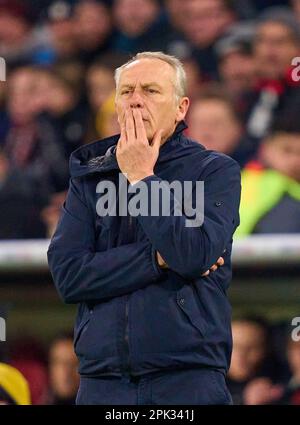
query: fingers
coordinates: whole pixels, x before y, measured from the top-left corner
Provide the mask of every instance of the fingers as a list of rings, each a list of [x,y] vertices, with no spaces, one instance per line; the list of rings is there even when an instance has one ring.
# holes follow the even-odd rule
[[[141,111],[137,108],[133,108],[132,112],[135,126],[135,129],[137,141],[147,144],[148,143],[147,138],[146,132],[143,120]]]
[[[121,129],[121,138],[123,142],[127,142],[127,138],[126,129],[125,121],[124,119],[121,123],[120,127]]]
[[[127,140],[127,142],[133,142],[136,138],[136,134],[135,125],[133,117],[133,113],[132,113],[131,109],[127,108],[125,112],[125,125]]]
[[[224,261],[223,257],[219,257],[217,261],[214,265],[210,267],[211,268],[201,275],[201,276],[204,277],[209,276],[210,272],[214,272],[220,267],[224,265]]]
[[[163,132],[163,130],[158,130],[155,134],[153,138],[151,146],[158,150],[159,150],[161,143]]]
[[[125,120],[122,120],[120,123],[120,137],[117,144],[117,151],[123,148],[125,143],[126,145],[127,140],[126,130],[125,121]]]
[[[224,261],[223,257],[219,257],[217,261],[209,270],[212,272],[216,271],[218,268],[224,265]]]

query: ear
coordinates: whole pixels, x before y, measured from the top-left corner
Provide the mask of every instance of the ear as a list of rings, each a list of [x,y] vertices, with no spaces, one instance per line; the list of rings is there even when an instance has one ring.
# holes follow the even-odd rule
[[[178,107],[177,105],[176,122],[178,122],[182,121],[185,117],[187,113],[190,103],[190,101],[188,97],[182,97],[179,102]]]

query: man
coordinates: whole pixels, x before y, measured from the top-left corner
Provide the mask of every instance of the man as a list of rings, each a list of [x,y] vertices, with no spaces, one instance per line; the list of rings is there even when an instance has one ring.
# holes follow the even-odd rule
[[[292,234],[300,232],[300,223],[299,219],[300,209],[300,128],[298,116],[299,104],[298,108],[293,111],[288,111],[279,118],[274,123],[267,137],[263,139],[259,152],[255,160],[248,162],[242,172],[242,183],[243,189],[240,206],[241,225],[234,237],[244,237],[250,234]]]
[[[73,349],[73,335],[66,332],[57,336],[52,342],[49,349],[49,391],[47,404],[58,405],[71,405],[75,404],[76,395],[78,390],[79,383],[78,366],[78,362]]]
[[[245,96],[243,102],[246,106],[245,111],[247,118],[247,131],[250,136],[260,139],[266,136],[271,126],[272,122],[280,118],[280,116],[294,110],[298,111],[296,108],[300,98],[300,87],[299,82],[294,76],[295,68],[292,64],[293,59],[299,56],[300,46],[300,34],[299,25],[295,17],[289,8],[279,7],[273,7],[265,10],[259,17],[255,35],[253,42],[253,54],[258,77],[256,87]]]
[[[189,127],[189,136],[194,140],[199,140],[208,149],[224,153],[230,156],[238,162],[242,166],[244,162],[248,160],[248,156],[251,152],[247,145],[244,146],[242,123],[237,111],[230,98],[226,94],[221,92],[219,86],[203,92],[191,105],[187,122]]]
[[[250,388],[254,382],[264,382],[270,391],[268,395],[270,401],[277,396],[280,390],[275,389],[274,395],[270,390],[274,382],[280,378],[279,365],[275,360],[270,349],[271,344],[270,333],[268,322],[259,317],[253,316],[246,316],[235,319],[232,323],[233,347],[231,364],[227,381],[233,400],[235,405],[248,404],[249,400],[245,396],[248,391],[247,387]]]
[[[71,158],[71,185],[59,224],[48,251],[49,264],[58,291],[65,303],[80,303],[75,331],[75,350],[80,362],[81,383],[77,399],[77,404],[227,404],[231,402],[224,378],[229,365],[231,350],[230,308],[226,295],[231,275],[230,259],[232,235],[239,222],[240,175],[239,166],[225,155],[206,150],[203,146],[186,138],[182,133],[186,126],[184,120],[190,101],[185,95],[185,75],[181,64],[176,58],[157,52],[139,54],[116,71],[116,109],[122,133],[84,147],[74,152]],[[99,214],[99,205],[110,204],[106,193],[100,193],[102,184],[107,183],[110,190],[119,184],[121,171],[128,179],[129,205],[133,199],[132,192],[138,185],[145,196],[141,198],[143,214],[133,216],[120,210],[115,214]],[[183,200],[176,199],[168,183],[193,183],[192,199],[196,201],[198,183],[204,180],[205,189],[204,198],[204,221],[201,226],[191,220],[187,223],[187,214],[178,214]],[[170,200],[169,214],[163,214],[160,208],[158,214],[152,214],[156,201],[148,195],[156,183],[160,183],[164,198]],[[216,263],[221,255],[224,259],[224,266],[218,270]]]

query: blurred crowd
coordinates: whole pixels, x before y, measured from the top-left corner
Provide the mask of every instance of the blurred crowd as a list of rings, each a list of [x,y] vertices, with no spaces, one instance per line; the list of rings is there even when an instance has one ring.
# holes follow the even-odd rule
[[[20,337],[12,341],[0,358],[0,404],[19,405],[74,405],[79,384],[79,379],[77,359],[73,347],[73,336],[72,332],[62,332],[55,337],[48,346],[44,346],[39,340],[33,337],[27,336]]]
[[[119,129],[114,109],[114,69],[138,51],[158,50],[175,55],[183,61],[188,77],[188,94],[192,101],[187,118],[189,136],[209,149],[217,150],[231,156],[238,161],[242,169],[243,189],[241,205],[241,224],[235,236],[240,237],[253,233],[292,233],[300,231],[300,82],[300,69],[296,58],[300,56],[300,0],[281,1],[277,0],[80,0],[0,0],[0,55],[6,61],[6,80],[0,83],[0,239],[37,238],[50,237],[56,225],[68,185],[68,161],[71,152],[82,145],[118,133]]]
[[[300,340],[296,341],[291,338],[291,331],[285,323],[271,325],[261,317],[251,315],[247,315],[233,321],[232,327],[233,335],[233,350],[231,366],[227,378],[227,383],[233,398],[234,405],[300,405]],[[11,342],[0,358],[0,404],[69,405],[75,404],[79,382],[78,367],[77,359],[73,349],[73,333],[65,332],[56,336],[47,347],[34,338],[27,336],[20,337]]]

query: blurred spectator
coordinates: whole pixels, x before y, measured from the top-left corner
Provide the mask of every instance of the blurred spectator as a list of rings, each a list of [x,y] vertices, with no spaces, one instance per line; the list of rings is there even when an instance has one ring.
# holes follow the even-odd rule
[[[300,28],[298,23],[291,11],[285,8],[271,8],[264,11],[259,19],[253,48],[257,71],[259,79],[256,88],[248,98],[248,116],[247,129],[250,135],[256,137],[260,138],[266,135],[272,121],[286,111],[293,110],[295,101],[300,98],[300,84],[292,80],[291,67],[291,62],[293,58],[299,55],[300,49]]]
[[[61,213],[61,209],[66,198],[67,191],[62,191],[64,192],[59,192],[52,195],[48,204],[45,208],[42,209],[40,217],[46,227],[45,236],[50,239],[53,235],[60,217]]]
[[[94,61],[98,55],[108,51],[110,47],[110,38],[112,30],[111,14],[106,1],[102,0],[79,0],[74,9],[74,30],[76,46],[79,50],[78,57],[81,61],[87,65]]]
[[[97,116],[96,124],[98,132],[101,136],[103,138],[109,137],[116,134],[120,133],[120,129],[115,109],[115,92],[113,91],[109,97],[105,100],[100,109]]]
[[[7,84],[7,109],[9,121],[9,128],[6,136],[4,140],[3,148],[7,156],[12,167],[23,172],[35,181],[44,195],[65,189],[68,183],[68,166],[63,147],[58,142],[55,134],[51,132],[51,128],[41,124],[37,118],[45,110],[45,101],[50,102],[49,98],[41,96],[41,72],[31,67],[21,67],[10,74]],[[59,86],[57,91],[51,94],[59,96]],[[48,87],[46,81],[44,86]],[[53,102],[56,100],[52,97]],[[60,99],[64,100],[61,96]]]
[[[221,152],[231,156],[243,166],[248,160],[252,153],[249,140],[243,139],[243,127],[241,121],[235,108],[229,97],[216,87],[214,90],[208,89],[199,98],[194,100],[191,104],[187,120],[189,126],[188,133],[191,138],[198,140],[208,149]]]
[[[79,375],[77,371],[78,364],[76,356],[74,352],[73,343],[73,335],[66,333],[55,338],[50,347],[49,352],[49,368],[50,390],[48,404],[59,405],[66,405],[75,404],[75,401],[79,385]]]
[[[291,375],[289,381],[285,386],[281,385],[274,385],[270,380],[263,378],[254,380],[245,388],[244,396],[245,404],[249,404],[253,405],[258,404],[277,404],[300,405],[300,341],[295,341],[289,338],[287,346],[287,359]]]
[[[113,40],[113,49],[119,52],[125,53],[129,53],[133,55],[140,51],[166,51],[169,39],[171,36],[171,29],[168,24],[166,17],[162,12],[159,0],[115,0],[113,4],[113,12],[114,22],[117,30]]]
[[[4,152],[0,150],[0,239],[44,238],[46,235],[46,229],[40,217],[40,211],[46,202],[36,190],[34,182],[18,170],[11,169],[9,162]]]
[[[299,53],[300,44],[300,28],[292,13],[289,9],[281,8],[271,8],[264,11],[258,21],[257,31],[254,40],[254,52],[257,63],[258,74],[262,78],[277,80],[285,76],[288,68],[291,64],[291,59]]]
[[[62,59],[69,59],[75,57],[77,53],[77,46],[75,36],[75,27],[73,17],[73,8],[69,1],[58,0],[51,3],[47,9],[44,17],[45,25],[44,29],[48,36],[52,49],[52,63]]]
[[[37,405],[44,404],[47,396],[48,382],[48,378],[46,362],[46,357],[43,345],[42,345],[38,339],[29,335],[23,335],[14,340],[10,345],[10,364],[21,372],[26,379],[28,383],[31,395],[31,401],[33,405]]]
[[[237,229],[236,237],[246,236],[251,233],[300,233],[300,227],[299,215],[300,211],[300,132],[298,112],[294,112],[277,120],[270,134],[263,141],[257,161],[250,162],[242,172],[242,193],[240,209],[241,226]]]
[[[285,404],[300,405],[300,341],[296,341],[289,339],[287,346],[287,357],[289,366],[291,373],[291,377],[285,389],[285,391],[279,402],[281,404]]]
[[[175,29],[180,32],[183,30],[184,10],[184,2],[181,0],[165,0],[165,7],[170,21]]]
[[[244,391],[247,386],[254,378],[263,377],[268,382],[273,382],[280,378],[278,375],[278,366],[271,356],[270,349],[269,326],[263,319],[249,316],[232,322],[233,348],[231,364],[228,374],[227,383],[233,399],[234,404],[245,404],[244,395]],[[276,396],[282,393],[282,388],[278,386]]]
[[[177,57],[183,61],[185,60],[189,61],[192,59],[197,65],[199,72],[201,72],[200,67],[198,63],[193,56],[193,48],[189,40],[185,37],[184,33],[185,7],[185,2],[178,0],[164,0],[164,9],[163,13],[168,24],[164,23],[167,33],[164,37],[164,43],[161,48],[160,45],[157,50],[162,50],[168,54],[173,55]]]
[[[256,378],[249,382],[246,386],[243,393],[243,404],[248,405],[257,405],[272,404],[276,404],[281,397],[284,391],[284,386],[281,384],[273,384],[272,379],[261,377],[263,378]]]
[[[203,81],[203,77],[199,68],[195,60],[191,57],[188,57],[182,60],[182,62],[186,73],[187,79],[187,86],[186,93],[189,98],[193,101],[193,99],[198,99],[196,98],[200,96],[202,90],[205,85],[205,82]]]
[[[47,82],[43,88],[40,86],[39,91],[44,99],[44,106],[38,118],[38,123],[40,128],[47,133],[49,138],[53,139],[60,148],[62,148],[66,161],[68,161],[71,152],[77,148],[83,143],[84,135],[86,131],[88,111],[85,104],[81,101],[82,71],[80,65],[76,62],[68,62],[55,65],[51,69],[42,71]],[[65,187],[60,188],[65,190]]]
[[[98,62],[94,62],[88,70],[86,77],[87,86],[89,102],[93,111],[98,111],[106,99],[111,93],[115,89],[114,73],[112,69],[99,60]]]
[[[244,94],[254,89],[256,73],[255,64],[252,49],[252,41],[254,33],[254,28],[253,24],[246,24],[245,23],[235,25],[225,36],[216,43],[216,49],[218,57],[218,63],[220,78],[224,89],[228,92],[235,103],[238,106],[241,101]]]
[[[232,3],[227,0],[185,0],[183,7],[182,30],[188,42],[192,43],[193,49],[193,56],[196,60],[202,72],[212,79],[216,79],[218,75],[217,68],[217,57],[215,52],[214,45],[219,38],[226,32],[235,21],[236,17]]]
[[[0,405],[30,405],[30,393],[27,381],[21,373],[15,368],[4,363],[0,363]]]
[[[0,0],[0,56],[5,58],[7,64],[10,66],[22,65],[30,63],[42,63],[49,54],[51,55],[51,48],[47,34],[40,28],[34,26],[34,21],[32,12],[29,7],[28,3],[20,0]]]
[[[96,117],[100,108],[101,108],[106,99],[107,99],[114,90],[115,86],[114,76],[114,72],[110,65],[100,59],[98,61],[94,62],[88,70],[86,76],[87,95],[90,107],[90,113],[88,121],[88,128],[87,132],[85,136],[85,141],[90,142],[95,139],[104,137],[97,129],[96,124]]]
[[[300,0],[291,0],[291,5],[292,7],[297,20],[298,20],[299,24],[300,22]]]

